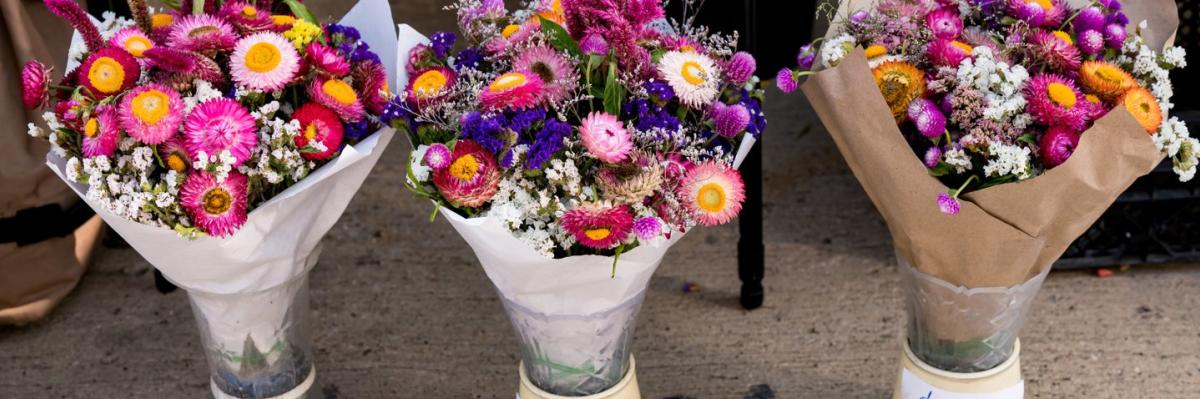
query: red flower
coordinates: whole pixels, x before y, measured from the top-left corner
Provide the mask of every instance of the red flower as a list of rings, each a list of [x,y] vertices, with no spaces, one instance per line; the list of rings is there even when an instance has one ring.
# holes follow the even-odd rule
[[[293,118],[301,123],[301,132],[294,140],[297,147],[302,148],[309,146],[311,142],[318,142],[325,146],[325,150],[320,152],[308,151],[301,151],[302,158],[317,161],[329,158],[339,150],[343,139],[344,129],[336,113],[328,108],[316,103],[307,103],[295,111]]]
[[[48,98],[49,72],[51,71],[38,61],[34,60],[26,63],[22,68],[21,75],[22,100],[26,108],[31,110],[44,106]]]

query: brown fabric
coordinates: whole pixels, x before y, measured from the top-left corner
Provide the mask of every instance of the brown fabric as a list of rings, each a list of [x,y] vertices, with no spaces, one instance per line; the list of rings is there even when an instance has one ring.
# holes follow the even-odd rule
[[[55,76],[61,76],[72,31],[66,23],[49,12],[40,0],[0,0],[0,134],[0,139],[6,144],[0,147],[0,218],[11,217],[22,209],[57,203],[66,207],[79,199],[44,163],[48,146],[44,140],[30,137],[25,124],[36,119],[33,114],[25,112],[21,99],[20,70],[24,62],[33,58],[55,67]],[[42,318],[76,286],[84,272],[102,226],[99,218],[95,218],[72,235],[22,247],[11,244],[0,244],[0,324],[25,324]]]

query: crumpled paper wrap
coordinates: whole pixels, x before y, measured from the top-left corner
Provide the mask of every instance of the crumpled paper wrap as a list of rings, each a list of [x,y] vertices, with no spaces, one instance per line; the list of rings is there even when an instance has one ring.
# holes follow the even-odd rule
[[[318,261],[321,239],[337,221],[395,134],[393,129],[385,127],[353,146],[346,146],[338,157],[313,172],[306,178],[258,207],[248,215],[248,220],[234,235],[224,238],[207,236],[188,241],[169,229],[140,224],[117,215],[86,197],[87,185],[67,180],[65,176],[65,160],[52,153],[47,155],[47,165],[140,254],[173,283],[192,293],[193,301],[210,325],[216,343],[231,351],[240,352],[248,336],[261,348],[270,348],[275,342],[275,335],[282,325],[297,289],[293,288],[268,291],[305,275]],[[340,22],[358,28],[363,37],[384,60],[390,76],[395,76],[395,64],[382,57],[395,57],[397,38],[393,26],[390,7],[385,0],[361,0]],[[250,302],[236,300],[238,295],[252,295],[257,299]],[[244,330],[234,327],[247,324],[246,320],[256,320],[252,327]],[[265,291],[278,298],[262,298]]]

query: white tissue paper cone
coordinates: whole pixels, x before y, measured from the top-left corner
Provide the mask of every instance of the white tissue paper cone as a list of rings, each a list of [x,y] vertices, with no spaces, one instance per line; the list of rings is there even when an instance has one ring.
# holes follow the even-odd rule
[[[353,146],[345,146],[339,156],[316,170],[303,180],[261,205],[248,215],[247,221],[234,235],[224,238],[206,236],[189,241],[168,228],[144,225],[115,214],[86,197],[87,186],[65,178],[65,160],[51,152],[47,157],[47,165],[137,251],[170,281],[190,292],[210,295],[193,295],[206,320],[214,327],[237,325],[250,314],[274,321],[275,327],[282,321],[295,294],[294,290],[276,290],[267,295],[279,295],[278,300],[252,301],[256,305],[243,306],[225,299],[205,300],[216,295],[259,293],[284,284],[305,274],[316,264],[320,252],[317,247],[323,237],[337,221],[396,133],[393,128],[383,128]],[[339,23],[357,28],[363,38],[380,57],[388,73],[391,87],[404,87],[395,85],[397,42],[390,6],[385,0],[363,0],[356,4]],[[275,328],[260,324],[250,334],[261,347],[270,347]],[[220,342],[228,348],[241,348],[246,336],[245,332],[229,331],[229,342]],[[74,41],[81,41],[77,32]]]

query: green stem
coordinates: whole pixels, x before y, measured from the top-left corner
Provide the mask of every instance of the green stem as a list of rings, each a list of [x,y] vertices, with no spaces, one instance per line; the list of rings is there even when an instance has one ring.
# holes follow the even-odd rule
[[[977,177],[976,175],[972,175],[952,194],[952,198],[957,199],[972,181],[974,181]]]

